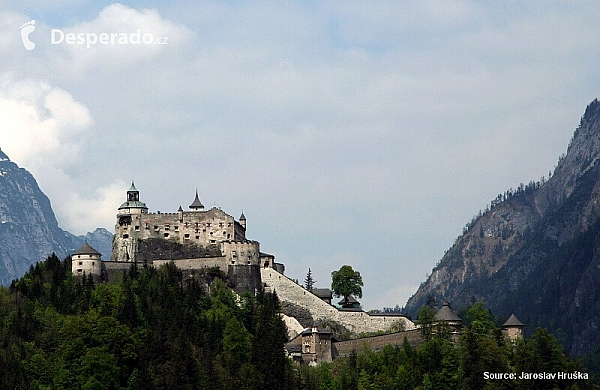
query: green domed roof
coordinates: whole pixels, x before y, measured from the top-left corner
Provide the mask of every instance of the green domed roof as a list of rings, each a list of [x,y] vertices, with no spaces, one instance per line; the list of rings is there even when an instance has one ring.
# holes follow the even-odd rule
[[[119,208],[119,210],[127,208],[139,208],[148,209],[148,207],[143,202],[139,201],[125,201]]]

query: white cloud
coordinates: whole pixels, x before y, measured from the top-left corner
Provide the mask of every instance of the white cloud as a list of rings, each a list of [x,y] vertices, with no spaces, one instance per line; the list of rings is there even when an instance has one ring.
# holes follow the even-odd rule
[[[49,195],[61,226],[78,234],[83,233],[95,226],[109,226],[107,216],[114,214],[114,206],[123,195],[121,189],[125,186],[124,182],[118,181],[91,191],[81,188],[68,172],[71,167],[90,163],[81,152],[86,140],[85,133],[93,123],[93,119],[87,107],[78,102],[66,91],[35,80],[27,80],[17,81],[4,74],[0,88],[0,140],[2,149],[14,162],[32,172],[43,190]]]
[[[174,23],[161,17],[157,11],[152,9],[137,10],[119,3],[115,3],[106,7],[101,11],[96,19],[58,28],[55,30],[61,30],[65,35],[70,34],[82,34],[86,44],[68,44],[64,41],[50,47],[63,55],[58,64],[81,76],[86,72],[100,64],[106,70],[116,68],[121,69],[144,60],[155,59],[161,52],[166,55],[177,53],[178,49],[185,47],[192,41],[193,33],[185,27]],[[93,43],[93,35],[88,40],[88,33],[99,37],[102,33],[108,33],[107,44]],[[143,40],[145,35],[153,38],[151,44],[146,44]],[[118,40],[124,36],[128,37],[123,44]],[[56,40],[60,40],[60,34],[56,34]],[[110,34],[115,34],[113,40]]]

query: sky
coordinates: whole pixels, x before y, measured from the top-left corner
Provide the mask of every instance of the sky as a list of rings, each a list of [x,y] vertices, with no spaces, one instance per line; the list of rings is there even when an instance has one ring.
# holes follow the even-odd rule
[[[303,281],[310,267],[318,287],[330,287],[331,272],[348,263],[363,276],[363,305],[364,309],[403,306],[475,214],[499,193],[549,174],[566,148],[587,104],[600,93],[600,5],[595,1],[483,1],[443,0],[401,1],[134,1],[124,2],[98,1],[0,0],[0,148],[15,162],[31,172],[50,199],[61,228],[78,235],[102,226],[113,232],[117,209],[133,179],[150,211],[173,212],[192,203],[196,188],[204,205],[218,207],[237,218],[243,211],[248,220],[247,235],[286,266],[286,276]]]

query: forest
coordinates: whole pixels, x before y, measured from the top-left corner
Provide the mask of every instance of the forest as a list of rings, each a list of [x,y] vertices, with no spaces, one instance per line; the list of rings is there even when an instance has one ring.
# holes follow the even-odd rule
[[[295,364],[285,356],[286,328],[279,315],[279,303],[276,294],[264,293],[236,295],[217,274],[212,277],[209,288],[195,279],[185,279],[172,263],[157,269],[150,267],[132,267],[119,282],[96,284],[89,278],[77,279],[72,276],[70,258],[62,260],[53,255],[29,269],[25,276],[0,290],[0,386],[4,389],[370,389],[593,389],[592,380],[493,380],[484,378],[483,372],[498,373],[585,372],[578,362],[568,358],[557,340],[546,329],[537,329],[529,339],[512,344],[505,339],[487,309],[480,303],[473,305],[466,313],[465,325],[459,343],[453,342],[448,328],[431,326],[432,308],[424,307],[420,312],[424,342],[418,347],[405,343],[400,347],[389,346],[377,352],[365,348],[355,354],[313,367]]]

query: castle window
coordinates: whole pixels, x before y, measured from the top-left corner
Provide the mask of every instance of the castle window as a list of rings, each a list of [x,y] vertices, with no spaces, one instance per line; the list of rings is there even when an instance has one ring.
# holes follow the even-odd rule
[[[82,266],[83,263],[80,261],[79,263],[78,261],[78,265]]]
[[[78,274],[79,273],[82,273],[82,269],[77,269]]]
[[[194,239],[199,240],[200,237],[198,235],[194,237],[196,238]]]
[[[171,230],[170,229],[170,228],[169,224],[165,224],[164,226],[164,230],[167,231]]]
[[[211,237],[213,234],[212,230],[210,233]]]
[[[175,231],[179,231],[179,226],[175,226],[174,229]]]
[[[226,231],[223,231],[223,235],[226,235]]]
[[[199,229],[195,229],[195,233],[199,233]]]
[[[206,225],[207,227],[211,227],[211,223],[207,223]]]
[[[190,238],[190,234],[184,234],[184,239],[189,239]]]
[[[216,243],[216,240],[210,240],[210,243],[214,243],[212,244]]]
[[[236,251],[232,251],[232,257],[236,258],[237,256],[237,252]]]
[[[79,258],[81,258],[81,255],[76,256]]]
[[[146,222],[145,227],[145,229],[148,230],[149,228],[149,226]]]
[[[223,227],[223,223],[219,223],[219,227],[223,228],[221,227]]]
[[[231,227],[232,225],[232,223],[228,223],[228,227]]]
[[[230,234],[227,234],[227,239],[231,238],[230,237]]]
[[[125,239],[129,238],[129,235],[128,234],[123,234],[123,237],[121,237]]]
[[[169,237],[169,233],[164,233],[164,237],[167,238]]]
[[[159,229],[159,228],[156,224],[154,227],[154,230],[158,231]]]
[[[92,266],[96,265],[95,264],[95,262],[92,262]]]
[[[139,231],[140,229],[140,227],[139,226],[135,226],[135,231]]]

